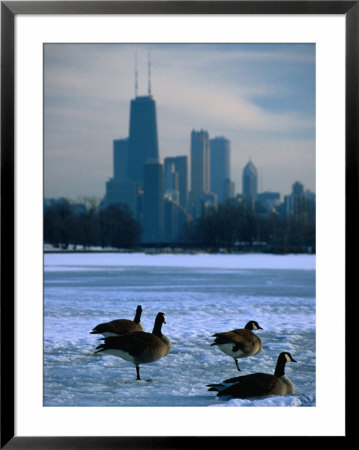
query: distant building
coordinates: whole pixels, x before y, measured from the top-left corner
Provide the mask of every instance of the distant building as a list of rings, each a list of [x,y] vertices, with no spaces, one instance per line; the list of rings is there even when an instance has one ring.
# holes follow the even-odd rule
[[[106,183],[106,192],[103,200],[101,203],[101,208],[105,208],[111,205],[119,205],[129,210],[137,221],[140,221],[141,214],[140,191],[138,184],[127,178],[128,152],[128,139],[115,139],[113,142],[113,178],[110,178]]]
[[[228,180],[230,180],[230,141],[223,137],[216,137],[210,140],[210,191],[217,194],[218,202],[222,202],[229,198],[228,184]]]
[[[276,192],[265,192],[257,194],[256,200],[260,207],[264,209],[265,211],[270,212],[276,209],[280,204],[280,193]]]
[[[127,138],[125,139],[117,139],[113,141],[113,178],[122,182],[127,181],[128,177],[127,176],[128,158],[129,142]]]
[[[297,181],[292,185],[292,195],[295,196],[303,196],[304,194],[304,186],[301,182]]]
[[[292,193],[284,197],[285,214],[288,219],[291,219],[299,223],[305,224],[308,220],[311,215],[315,214],[315,194],[309,191],[310,190],[304,191],[304,185],[297,180],[292,186]]]
[[[201,216],[205,211],[206,209],[211,208],[216,208],[218,203],[218,201],[217,194],[210,192],[206,194],[205,194],[202,199],[201,201],[202,207]]]
[[[164,206],[164,242],[171,243],[178,242],[186,227],[189,221],[189,215],[186,210],[176,203],[165,197]]]
[[[128,165],[127,172],[128,178],[138,183],[142,189],[144,185],[144,165],[147,160],[159,157],[156,111],[156,105],[151,95],[146,96],[136,96],[136,99],[131,100],[130,109],[129,145]]]
[[[144,166],[144,186],[143,209],[143,234],[142,241],[145,243],[149,243],[153,244],[163,242],[163,236],[164,214],[163,210],[164,206],[163,173],[163,166],[156,158],[151,160],[147,160]]]
[[[176,156],[174,159],[175,169],[178,175],[178,181],[179,201],[179,205],[184,209],[188,208],[188,156]]]
[[[175,158],[170,157],[164,159],[164,193],[165,197],[177,204],[179,204],[179,190],[178,173],[176,170],[175,162]]]
[[[243,188],[242,192],[243,196],[243,200],[249,203],[253,204],[256,198],[258,191],[258,173],[257,169],[251,160],[246,164],[243,170]]]
[[[50,208],[56,205],[57,199],[53,198],[44,198],[43,205],[44,203],[44,212],[45,212]]]
[[[178,203],[182,208],[187,209],[188,205],[188,160],[187,156],[177,156],[175,157],[168,157],[164,159],[164,185],[165,195],[173,200],[178,201]]]
[[[119,205],[124,207],[129,210],[137,221],[140,221],[141,213],[141,206],[140,199],[141,191],[137,184],[132,181],[123,181],[113,178],[112,178],[107,181],[106,186],[106,193],[103,201],[101,205],[102,208],[105,208],[111,205]]]
[[[222,201],[224,201],[224,202],[235,197],[235,183],[229,179],[224,180],[223,197]]]
[[[210,171],[209,138],[208,132],[203,130],[199,131],[192,130],[191,135],[191,181],[190,204],[190,208],[195,218],[198,218],[202,209],[203,199],[210,191]]]
[[[191,135],[191,201],[195,202],[201,199],[203,195],[208,193],[210,189],[210,179],[209,141],[209,136],[207,131],[198,131],[192,130]]]

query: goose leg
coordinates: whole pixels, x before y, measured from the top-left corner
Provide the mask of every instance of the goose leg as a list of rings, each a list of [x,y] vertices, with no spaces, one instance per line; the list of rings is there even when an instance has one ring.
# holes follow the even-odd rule
[[[235,357],[235,363],[238,370],[238,371],[242,371],[241,370],[239,367],[238,361]]]
[[[140,369],[139,365],[136,365],[136,369],[137,377],[136,379],[139,380],[141,380],[140,375]]]

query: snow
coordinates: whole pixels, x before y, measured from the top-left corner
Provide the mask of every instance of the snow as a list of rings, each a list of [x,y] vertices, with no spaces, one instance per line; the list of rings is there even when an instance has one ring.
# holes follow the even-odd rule
[[[315,406],[315,358],[315,255],[206,254],[74,253],[46,253],[44,257],[44,406],[203,406],[214,407],[287,406],[292,407]],[[243,375],[254,372],[273,373],[278,353],[289,350],[298,363],[286,365],[286,372],[296,387],[296,393],[290,396],[243,400],[217,397],[215,392],[209,392],[206,385],[239,375],[233,359],[211,346],[213,333],[242,327],[250,320],[257,320],[263,330],[257,331],[263,341],[263,350],[258,355],[238,361]],[[110,355],[94,355],[95,348],[100,342],[98,336],[89,334],[92,328],[99,323],[117,318],[133,318],[138,304],[143,308],[141,320],[146,331],[152,331],[155,315],[160,311],[167,313],[163,331],[172,341],[172,351],[168,356],[154,363],[141,366],[141,381],[136,381],[136,371],[133,364]]]
[[[295,254],[277,255],[257,253],[251,254],[219,254],[197,253],[167,254],[135,253],[95,253],[97,252],[87,253],[72,253],[70,259],[67,253],[45,253],[45,270],[80,270],[84,267],[108,268],[109,267],[134,266],[141,267],[145,266],[164,267],[183,267],[233,269],[292,269],[315,270],[315,256],[310,254]]]

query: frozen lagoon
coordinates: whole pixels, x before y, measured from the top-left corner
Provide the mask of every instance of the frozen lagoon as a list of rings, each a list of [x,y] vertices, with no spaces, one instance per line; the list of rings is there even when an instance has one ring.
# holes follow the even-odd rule
[[[46,253],[44,259],[44,406],[285,406],[315,406],[315,255],[267,255],[164,254],[156,255],[129,253]],[[98,323],[118,318],[133,318],[137,304],[143,306],[142,323],[147,331],[152,331],[155,315],[160,311],[166,312],[166,323],[162,330],[172,341],[172,352],[160,361],[140,367],[143,381],[136,381],[135,367],[122,359],[106,355],[94,356],[94,350],[100,341],[88,332]],[[277,356],[282,351],[290,351],[298,363],[287,365],[286,372],[295,384],[297,392],[292,396],[247,400],[217,398],[215,393],[207,391],[206,384],[219,382],[229,377],[261,371],[273,374]],[[263,341],[263,350],[256,356],[240,360],[241,373],[237,372],[234,361],[210,345],[213,333],[242,327],[251,319],[258,321],[264,330],[258,332]]]

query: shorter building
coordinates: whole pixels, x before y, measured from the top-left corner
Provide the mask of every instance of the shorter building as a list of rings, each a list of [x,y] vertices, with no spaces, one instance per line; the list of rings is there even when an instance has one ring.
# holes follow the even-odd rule
[[[143,193],[135,182],[131,181],[123,181],[112,178],[106,182],[106,193],[101,205],[102,209],[114,204],[121,205],[128,209],[132,214],[135,219],[139,222],[141,222],[141,197]]]
[[[309,218],[315,214],[315,194],[308,190],[306,192],[304,189],[304,185],[297,180],[292,186],[292,193],[284,197],[284,205],[285,215],[287,219],[292,220],[296,222],[304,225],[308,222]]]
[[[228,200],[233,199],[235,196],[235,183],[228,178],[229,179],[224,180],[223,187],[223,194],[222,201],[224,202]]]
[[[190,217],[187,211],[179,205],[168,198],[165,198],[164,205],[164,242],[169,243],[175,243],[179,241],[184,234],[186,230],[188,224],[190,220]]]
[[[267,192],[269,191],[257,194],[256,201],[259,209],[261,209],[265,211],[266,212],[270,212],[276,210],[280,204],[280,197],[281,199],[280,193],[276,192]]]
[[[124,182],[128,180],[127,171],[128,173],[128,162],[129,140],[127,139],[117,139],[113,141],[113,178],[120,181]]]
[[[258,191],[258,173],[257,169],[251,160],[246,164],[243,170],[243,188],[242,190],[243,200],[251,204],[255,202]]]

